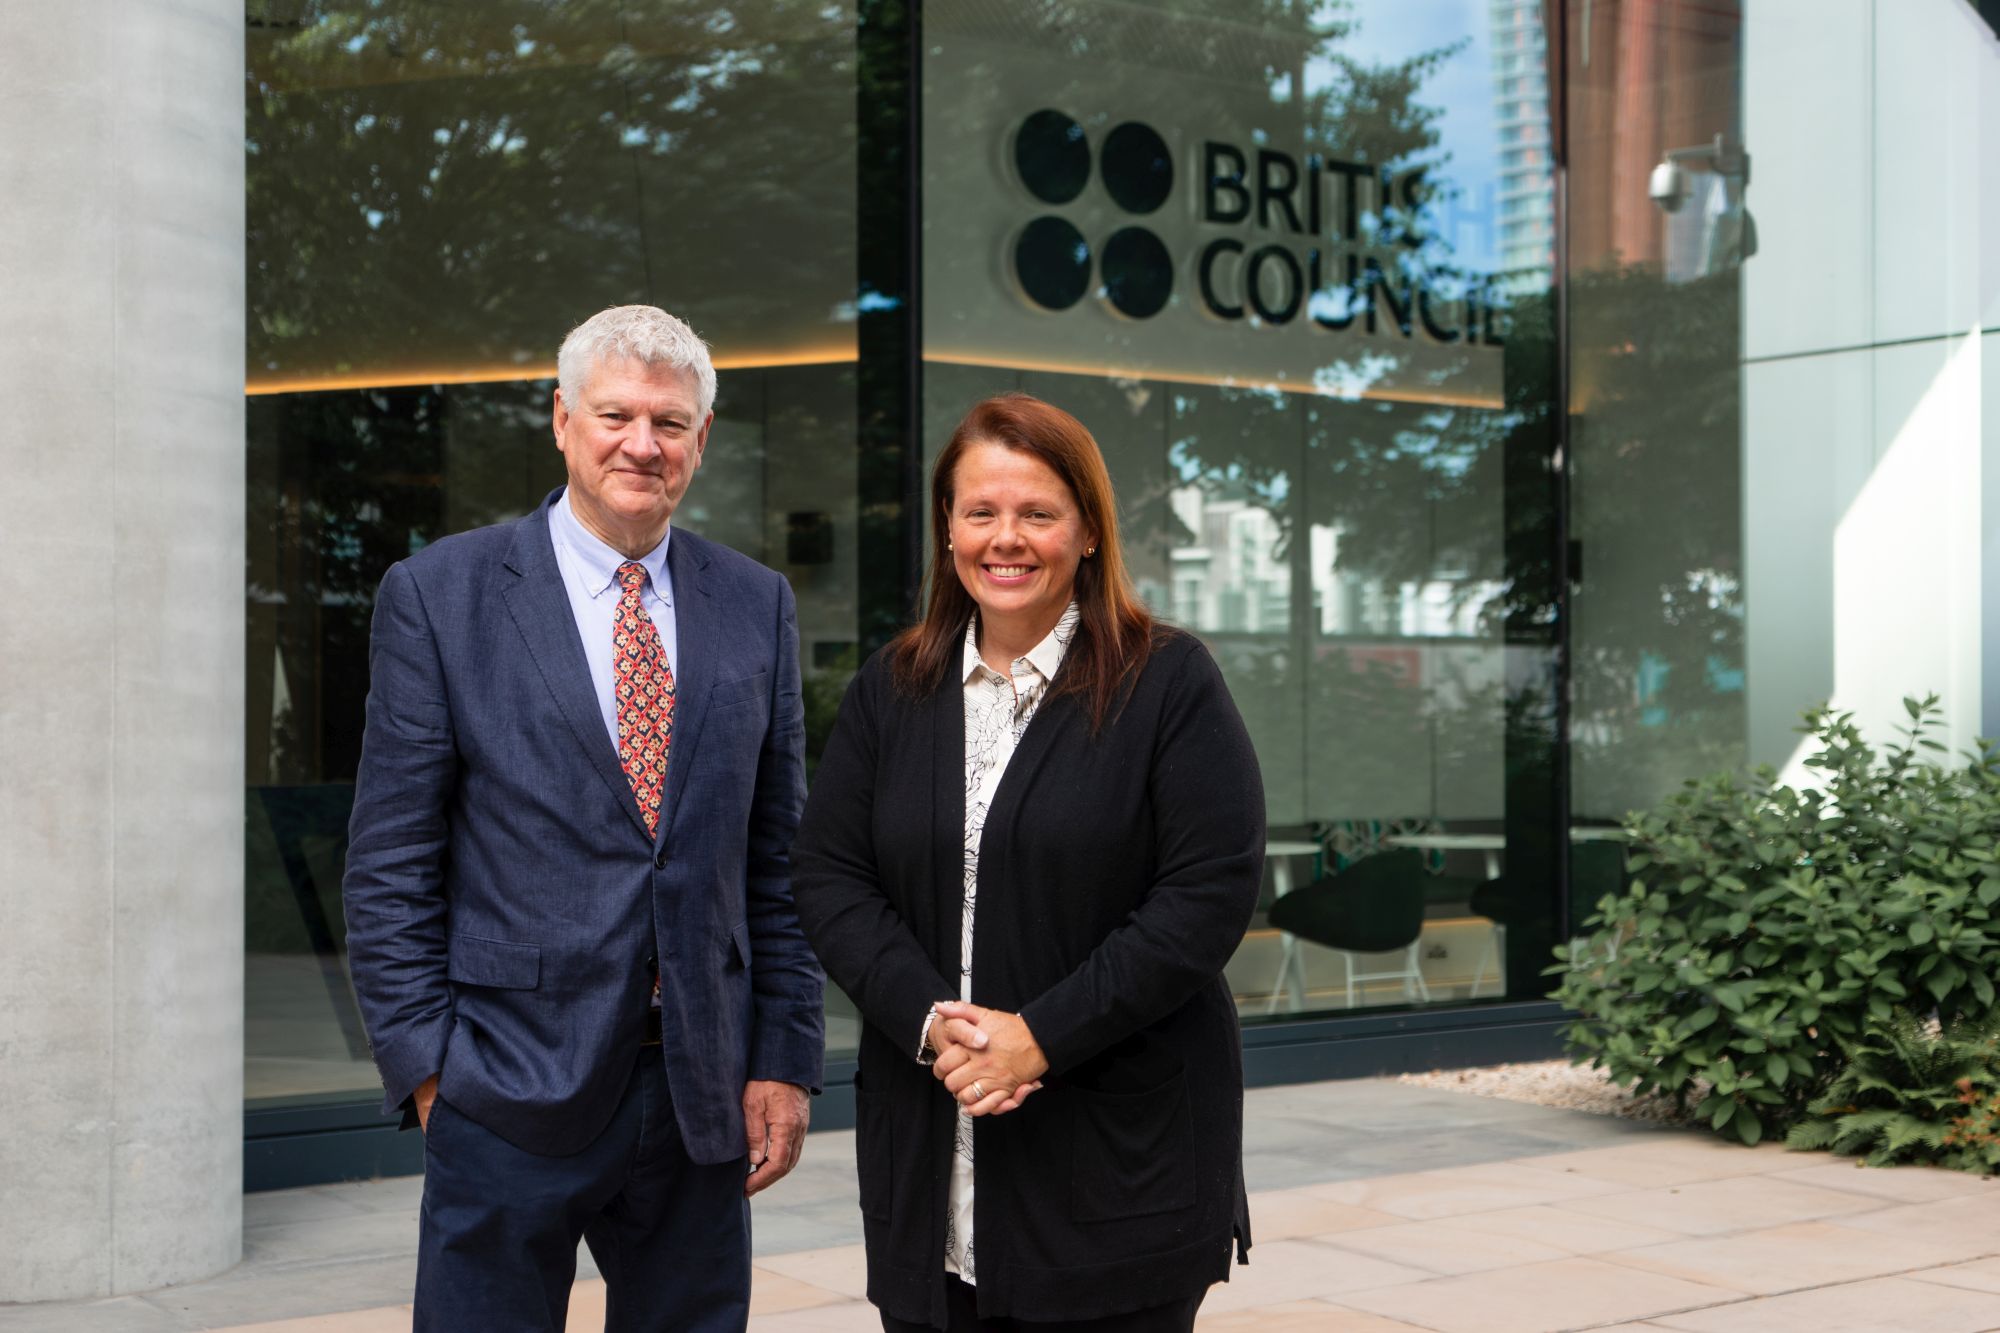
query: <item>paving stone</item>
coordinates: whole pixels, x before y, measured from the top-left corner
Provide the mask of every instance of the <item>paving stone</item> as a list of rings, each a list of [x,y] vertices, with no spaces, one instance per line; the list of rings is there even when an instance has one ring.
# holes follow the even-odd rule
[[[874,1306],[864,1301],[851,1301],[776,1314],[753,1316],[749,1322],[749,1329],[756,1333],[881,1333],[882,1326],[879,1313]]]
[[[0,1304],[0,1329],[7,1333],[77,1333],[82,1330],[106,1333],[175,1333],[196,1327],[138,1296],[101,1300],[32,1304]]]
[[[1697,1182],[1682,1186],[1642,1190],[1574,1200],[1565,1206],[1577,1212],[1676,1231],[1686,1235],[1708,1235],[1763,1229],[1794,1222],[1827,1218],[1880,1208],[1882,1201],[1853,1194],[1777,1180],[1764,1175]]]
[[[1368,1080],[1250,1091],[1245,1108],[1256,1149],[1245,1166],[1252,1183],[1253,1259],[1208,1295],[1200,1328],[1390,1333],[1411,1329],[1496,1333],[1587,1326],[1601,1330],[1863,1328],[1910,1333],[2000,1328],[2000,1188],[1969,1176],[1923,1169],[1857,1170],[1841,1158],[1742,1147],[1696,1132]],[[119,1300],[0,1308],[0,1333],[177,1333],[222,1327],[288,1333],[371,1333],[408,1327],[422,1180],[412,1177],[253,1195],[245,1203],[246,1262],[217,1279]],[[813,1135],[794,1175],[753,1204],[753,1327],[777,1333],[879,1329],[879,1316],[866,1302],[851,1132]],[[603,1287],[582,1250],[571,1327],[601,1328]],[[1825,1306],[1796,1303],[1815,1282],[1828,1297]]]
[[[1649,1245],[1679,1238],[1676,1232],[1574,1212],[1559,1205],[1540,1205],[1466,1215],[1453,1220],[1463,1228],[1532,1241],[1577,1255]]]
[[[601,1333],[605,1326],[606,1292],[604,1283],[596,1278],[577,1282],[573,1285],[565,1323],[565,1333]]]
[[[414,1236],[408,1253],[381,1259],[314,1264],[302,1262],[283,1269],[260,1271],[245,1265],[214,1281],[147,1293],[145,1299],[173,1312],[187,1328],[208,1329],[406,1305],[411,1301],[415,1275]]]
[[[265,1226],[287,1224],[378,1211],[364,1205],[365,1195],[355,1190],[321,1187],[262,1192],[246,1195],[243,1202],[243,1225],[246,1231]]]
[[[1204,1333],[1229,1333],[1238,1329],[1248,1333],[1425,1333],[1419,1327],[1324,1302],[1302,1301],[1253,1308],[1211,1316],[1205,1307],[1195,1326]]]
[[[1862,1165],[1859,1159],[1830,1158],[1818,1153],[1818,1163],[1775,1174],[1774,1178],[1910,1203],[1983,1195],[2000,1196],[2000,1188],[1989,1178],[1966,1172],[1919,1166],[1873,1168]]]
[[[1603,1148],[1557,1154],[1534,1160],[1534,1166],[1640,1189],[1764,1174],[1800,1165],[1796,1156],[1782,1157],[1690,1134],[1676,1134]]]
[[[1866,1232],[1919,1241],[1931,1247],[1933,1263],[1943,1266],[2000,1254],[2000,1190],[1969,1197],[1887,1207],[1834,1220],[1836,1224]]]
[[[408,1304],[334,1315],[311,1316],[264,1323],[226,1326],[234,1333],[409,1333],[413,1310]],[[596,1328],[602,1329],[601,1305]],[[579,1327],[573,1322],[571,1328]]]
[[[1741,1299],[1734,1291],[1641,1272],[1589,1258],[1573,1258],[1343,1295],[1340,1303],[1444,1333],[1535,1333],[1654,1318],[1661,1314]]]
[[[1217,1314],[1320,1297],[1339,1297],[1350,1291],[1422,1280],[1430,1275],[1420,1269],[1307,1241],[1282,1241],[1254,1246],[1249,1266],[1231,1266],[1229,1281],[1210,1288],[1202,1309]]]
[[[855,1244],[763,1257],[757,1264],[772,1272],[850,1299],[863,1298],[866,1288],[865,1252],[861,1245]]]
[[[1902,1275],[1911,1279],[1967,1289],[2000,1294],[2000,1257],[1978,1260],[1968,1263],[1907,1273]]]
[[[1936,1264],[1935,1251],[1923,1241],[1817,1222],[1796,1224],[1735,1235],[1684,1240],[1602,1254],[1605,1261],[1756,1295],[1767,1295],[1926,1268]]]
[[[1258,1192],[1250,1197],[1251,1230],[1256,1242],[1253,1257],[1268,1242],[1398,1223],[1404,1220],[1392,1214],[1333,1201],[1304,1190]]]
[[[752,1266],[751,1314],[773,1314],[843,1302],[850,1298],[843,1294],[758,1266]]]
[[[1495,1163],[1308,1187],[1309,1191],[1334,1201],[1358,1205],[1412,1219],[1427,1219],[1570,1200],[1613,1191],[1619,1187],[1580,1176],[1511,1163]]]
[[[374,1258],[416,1252],[419,1223],[414,1212],[387,1211],[354,1213],[245,1229],[243,1240],[244,1261],[264,1265]]]
[[[1655,1322],[1680,1333],[1883,1333],[1980,1333],[2000,1326],[2000,1296],[1900,1278],[1883,1278],[1756,1299],[1726,1306],[1655,1318]]]
[[[1572,1252],[1525,1238],[1467,1227],[1457,1220],[1409,1222],[1397,1226],[1376,1227],[1319,1237],[1322,1243],[1437,1274],[1448,1275],[1569,1258]]]
[[[331,1197],[351,1202],[364,1211],[415,1211],[421,1204],[423,1180],[421,1174],[332,1184],[312,1188]],[[250,1209],[250,1201],[264,1196],[246,1196],[246,1224]]]

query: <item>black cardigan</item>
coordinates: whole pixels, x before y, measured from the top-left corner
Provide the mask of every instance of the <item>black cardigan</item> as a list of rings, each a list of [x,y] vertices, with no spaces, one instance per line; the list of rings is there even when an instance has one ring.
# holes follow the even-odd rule
[[[1022,1014],[1052,1065],[1042,1088],[1014,1113],[975,1121],[977,1283],[981,1315],[1048,1321],[1102,1317],[1187,1297],[1228,1276],[1230,1241],[1247,1252],[1249,1231],[1241,1164],[1242,1069],[1238,1017],[1222,974],[1255,909],[1264,845],[1264,802],[1256,755],[1216,665],[1198,639],[1166,629],[1119,711],[1094,738],[1080,698],[1057,694],[1042,705],[1008,764],[982,838],[973,1000]],[[959,994],[964,778],[962,684],[955,671],[929,699],[898,695],[884,654],[876,654],[851,683],[814,780],[791,860],[799,918],[828,972],[865,1017],[856,1081],[857,1149],[871,1302],[902,1320],[944,1324],[944,1232],[956,1106],[913,1053],[928,1005]]]

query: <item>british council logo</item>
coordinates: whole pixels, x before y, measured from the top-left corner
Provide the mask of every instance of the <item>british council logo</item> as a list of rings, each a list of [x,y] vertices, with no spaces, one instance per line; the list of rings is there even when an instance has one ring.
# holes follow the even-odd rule
[[[1095,254],[1082,232],[1067,218],[1053,213],[1034,218],[1015,236],[1011,250],[1013,273],[1022,293],[1035,306],[1055,313],[1073,307],[1089,290],[1094,266],[1105,298],[1121,314],[1134,320],[1148,319],[1165,307],[1173,289],[1173,261],[1161,239],[1145,227],[1126,224],[1103,239]],[[1030,114],[1015,131],[1012,157],[1016,175],[1028,192],[1043,204],[1060,207],[1078,200],[1091,178],[1094,151],[1084,128],[1072,117],[1050,108]],[[1129,120],[1110,129],[1096,150],[1096,166],[1107,195],[1125,213],[1141,217],[1156,212],[1171,194],[1174,175],[1173,159],[1161,135],[1145,124]]]

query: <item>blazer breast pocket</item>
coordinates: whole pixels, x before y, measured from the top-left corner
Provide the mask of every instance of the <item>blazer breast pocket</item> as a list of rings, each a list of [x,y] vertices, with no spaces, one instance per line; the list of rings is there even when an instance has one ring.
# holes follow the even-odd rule
[[[755,674],[717,682],[712,688],[709,699],[709,708],[715,709],[768,700],[770,692],[769,672],[760,671]]]

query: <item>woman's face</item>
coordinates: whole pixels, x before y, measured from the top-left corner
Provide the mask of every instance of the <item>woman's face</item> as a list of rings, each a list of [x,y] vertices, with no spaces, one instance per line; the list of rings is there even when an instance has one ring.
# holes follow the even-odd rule
[[[949,530],[955,572],[981,611],[982,621],[1015,637],[1031,633],[1038,638],[1054,626],[1071,599],[1076,571],[1085,551],[1095,545],[1098,536],[1086,528],[1073,492],[1049,466],[1031,454],[988,441],[971,444],[955,464]]]

